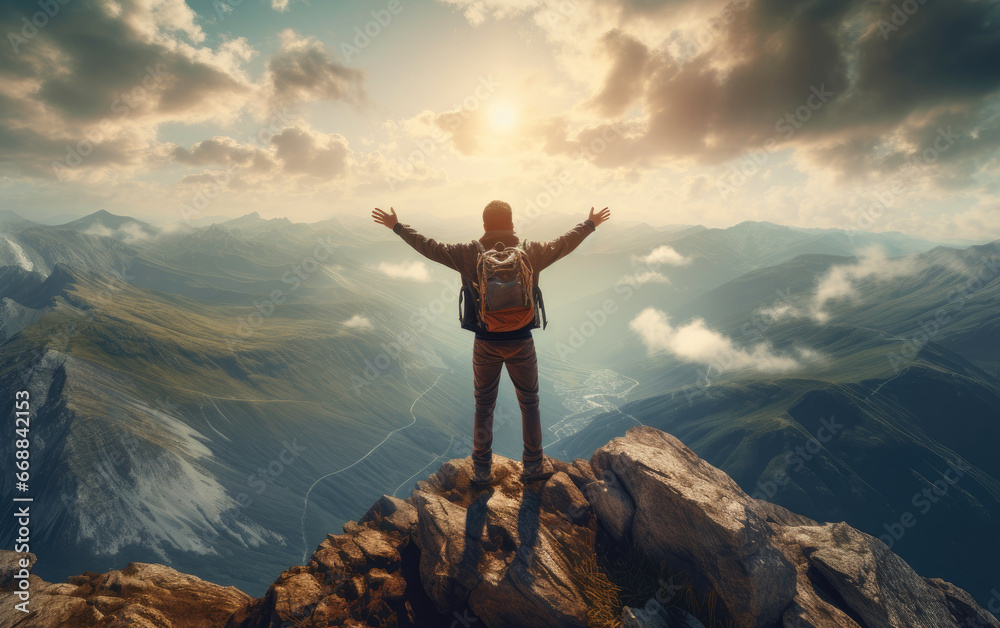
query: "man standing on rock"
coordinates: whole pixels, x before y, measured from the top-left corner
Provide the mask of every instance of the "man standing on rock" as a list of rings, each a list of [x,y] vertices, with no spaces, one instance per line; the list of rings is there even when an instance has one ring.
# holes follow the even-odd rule
[[[506,202],[495,200],[487,204],[483,213],[484,235],[474,242],[443,244],[419,234],[410,226],[400,223],[393,208],[387,213],[377,207],[372,213],[375,222],[390,228],[419,253],[461,273],[465,308],[462,313],[462,327],[475,332],[473,359],[475,394],[475,421],[473,458],[475,483],[485,485],[492,482],[493,415],[502,368],[505,364],[516,392],[522,415],[524,482],[545,477],[550,469],[543,456],[538,393],[538,366],[531,330],[543,326],[544,314],[537,280],[541,271],[574,250],[585,238],[610,217],[608,207],[596,212],[592,206],[587,219],[562,236],[548,242],[521,241],[514,232],[511,206]]]

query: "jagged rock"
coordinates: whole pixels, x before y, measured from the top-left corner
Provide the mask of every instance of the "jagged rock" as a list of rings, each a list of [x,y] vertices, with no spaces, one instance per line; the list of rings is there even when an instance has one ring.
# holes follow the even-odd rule
[[[725,473],[703,461],[673,436],[650,427],[635,427],[596,451],[591,460],[596,472],[612,471],[636,504],[631,533],[638,545],[653,561],[682,566],[692,574],[697,588],[706,595],[713,587],[730,616],[741,626],[771,626],[778,621],[796,593],[796,570],[772,541],[774,532],[767,520],[767,514]]]
[[[566,474],[581,491],[587,485],[597,480],[588,460],[576,459],[571,463],[567,463],[560,460],[550,458],[552,466],[554,472],[562,472]]]
[[[22,569],[21,560],[28,560],[27,567],[29,574],[37,560],[36,554],[30,553],[19,553],[7,550],[0,551],[0,587],[4,587],[9,583],[13,581],[15,573]]]
[[[622,628],[671,628],[660,614],[660,610],[658,604],[649,609],[650,604],[647,603],[646,607],[642,608],[636,608],[624,607],[621,617],[621,622]]]
[[[881,541],[852,528],[843,522],[816,527],[803,527],[795,529],[795,540],[810,563],[837,592],[860,622],[870,628],[890,628],[900,626],[934,626],[938,628],[956,628],[969,625],[963,616],[956,617],[952,609],[959,606],[958,600],[967,593],[960,590],[962,596],[952,593],[952,605],[946,597],[945,589],[933,585],[919,575]],[[985,611],[978,619],[986,619]]]
[[[361,549],[367,559],[366,563],[369,568],[375,567],[393,570],[399,566],[400,556],[398,549],[399,542],[392,542],[384,535],[376,530],[364,530],[355,537],[355,542]]]
[[[771,523],[786,526],[799,526],[797,525],[811,526],[820,525],[819,523],[807,517],[792,512],[782,506],[761,500],[754,499],[756,503],[766,515],[767,521]]]
[[[340,626],[391,626],[414,625],[413,604],[429,606],[416,577],[409,581],[402,575],[410,562],[415,573],[417,556],[407,550],[411,538],[393,529],[383,530],[378,528],[380,521],[363,518],[361,523],[349,522],[344,525],[344,534],[327,536],[313,554],[308,565],[287,570],[272,584],[263,598],[250,601],[237,610],[225,625],[229,628],[276,628],[293,625]],[[439,619],[435,612],[432,619]]]
[[[795,540],[804,528],[789,527],[781,530],[782,538],[779,542],[792,562],[796,563],[797,581],[796,596],[783,615],[783,626],[794,628],[862,628],[849,613],[851,609],[843,609],[837,605],[841,603],[836,591],[823,580],[810,578],[810,572],[814,571],[801,547]]]
[[[383,494],[358,522],[362,524],[371,524],[380,530],[397,532],[405,537],[409,537],[417,523],[417,511],[411,502]]]
[[[465,509],[440,496],[419,491],[413,496],[418,513],[418,531],[415,540],[421,551],[420,572],[424,589],[441,612],[446,613],[448,609],[463,606],[471,592],[482,579],[478,557],[473,555],[473,549],[466,550],[466,517],[468,512],[469,526],[473,531],[484,526],[484,506],[479,500],[470,509]]]
[[[414,540],[421,550],[420,575],[425,589],[443,615],[468,606],[485,627],[514,626],[587,626],[588,593],[577,577],[574,561],[579,553],[593,557],[595,521],[582,494],[567,473],[558,470],[543,483],[522,484],[519,478],[522,465],[494,454],[493,463],[495,485],[479,493],[469,486],[472,472],[471,459],[444,465],[446,470],[419,487],[412,495],[418,514],[418,529]]]
[[[617,481],[609,482],[599,480],[584,486],[584,495],[592,506],[601,524],[616,541],[620,541],[630,529],[635,511],[635,507],[632,499],[626,491],[622,490]]]
[[[926,579],[927,583],[943,593],[948,607],[952,615],[958,622],[960,626],[972,628],[995,626],[999,624],[994,616],[977,604],[970,594],[952,584],[937,578]],[[994,590],[995,599],[1000,599],[1000,595]]]
[[[472,458],[448,461],[405,500],[382,496],[358,522],[344,524],[344,534],[331,534],[318,545],[308,564],[283,571],[262,598],[252,599],[234,589],[210,584],[161,566],[138,563],[106,574],[87,573],[53,585],[31,576],[32,603],[38,614],[26,619],[13,609],[13,552],[0,552],[0,625],[27,627],[88,626],[280,628],[294,625],[360,627],[452,626],[576,628],[594,624],[591,612],[600,606],[605,621],[619,615],[612,584],[597,565],[600,552],[615,553],[634,544],[654,562],[684,576],[679,583],[672,578],[642,609],[626,608],[619,614],[623,626],[704,628],[696,618],[680,608],[693,592],[701,604],[713,590],[718,600],[714,625],[781,628],[1000,628],[1000,623],[963,590],[940,580],[922,578],[880,541],[843,523],[821,524],[775,505],[750,498],[724,473],[701,460],[671,435],[642,426],[598,449],[589,463],[552,461],[553,475],[543,480],[521,483],[519,463],[494,455],[494,485],[480,489],[471,485]],[[599,524],[610,534],[597,535]]]
[[[234,587],[223,587],[157,564],[131,563],[123,569],[100,574],[88,572],[71,578],[65,583],[50,584],[33,575],[30,579],[31,600],[28,607],[34,612],[28,616],[13,607],[16,601],[10,581],[5,582],[0,597],[0,625],[24,628],[50,628],[69,626],[76,628],[116,626],[143,628],[215,628],[224,624],[235,610],[252,599]],[[0,564],[7,565],[15,552],[0,551]]]

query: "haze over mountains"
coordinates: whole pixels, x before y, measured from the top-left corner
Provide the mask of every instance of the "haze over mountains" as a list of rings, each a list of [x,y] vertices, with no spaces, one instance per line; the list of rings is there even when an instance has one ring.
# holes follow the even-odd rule
[[[252,214],[217,224],[162,226],[100,211],[61,225],[39,225],[7,211],[0,218],[0,374],[3,400],[27,386],[34,400],[33,489],[38,499],[39,576],[55,581],[83,571],[105,571],[135,560],[154,561],[259,596],[277,571],[302,560],[324,535],[365,510],[380,493],[407,495],[414,482],[445,460],[471,453],[471,335],[458,329],[455,273],[425,261],[390,233],[359,218],[304,224]],[[639,422],[670,432],[754,493],[815,519],[846,522],[875,536],[891,534],[908,511],[916,520],[892,545],[921,574],[948,579],[984,601],[997,584],[995,522],[1000,513],[1000,468],[992,451],[1000,435],[1000,322],[1000,243],[952,247],[900,234],[803,229],[747,222],[723,230],[681,225],[657,228],[611,221],[541,277],[550,326],[537,332],[547,453],[567,460],[582,456]],[[495,452],[516,459],[520,451],[520,422],[511,388],[505,380],[498,407]],[[524,237],[555,237],[583,217],[544,215],[517,225]],[[424,234],[449,242],[474,238],[476,230],[400,215]],[[964,470],[955,483],[942,480],[954,465]]]

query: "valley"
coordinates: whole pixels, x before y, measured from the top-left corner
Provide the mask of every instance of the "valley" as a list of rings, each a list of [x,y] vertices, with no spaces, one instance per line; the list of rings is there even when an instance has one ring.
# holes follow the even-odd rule
[[[84,571],[104,571],[134,560],[158,562],[260,596],[277,570],[301,561],[326,534],[355,519],[381,494],[404,496],[443,460],[471,455],[471,336],[458,330],[456,282],[447,269],[415,264],[405,245],[346,220],[307,224],[249,216],[228,223],[166,230],[105,212],[57,228],[6,218],[0,258],[0,389],[29,389],[38,409],[38,456],[45,464],[35,484],[48,498],[37,504],[37,536],[46,548],[35,570],[54,582]],[[850,237],[835,230],[800,230],[767,223],[744,223],[725,230],[614,225],[542,275],[550,326],[535,334],[540,360],[541,409],[546,453],[570,462],[639,424],[674,434],[753,494],[819,520],[842,521],[887,541],[922,573],[945,577],[980,597],[988,594],[1000,554],[991,523],[1000,515],[1000,472],[990,447],[1000,436],[997,243],[955,248],[888,233]],[[521,457],[520,417],[512,386],[504,377],[495,415],[494,452],[513,459]],[[894,275],[866,270],[872,245],[878,245]],[[830,276],[844,276],[851,290],[820,300]],[[941,494],[941,477],[955,464],[968,471]],[[555,219],[534,224],[540,234],[555,235],[569,226]],[[918,518],[902,535],[895,524],[906,512]],[[444,236],[460,241],[463,235],[439,224]]]

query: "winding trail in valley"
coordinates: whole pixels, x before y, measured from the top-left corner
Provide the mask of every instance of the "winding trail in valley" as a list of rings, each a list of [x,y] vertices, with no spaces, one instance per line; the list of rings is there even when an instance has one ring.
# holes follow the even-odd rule
[[[416,397],[410,407],[411,421],[407,424],[391,431],[376,445],[366,453],[350,464],[320,477],[314,481],[305,494],[301,523],[301,532],[304,552],[302,557],[303,565],[308,558],[308,544],[305,529],[305,521],[311,492],[322,481],[352,468],[364,460],[385,443],[395,434],[414,425],[417,419],[414,413],[414,409],[418,401],[435,387],[444,374],[440,374],[430,386]]]
[[[444,452],[438,455],[427,464],[397,486],[391,495],[395,497],[397,492],[405,485],[427,469],[429,467],[442,458],[446,456],[451,449],[456,436],[452,435],[448,446]]]

